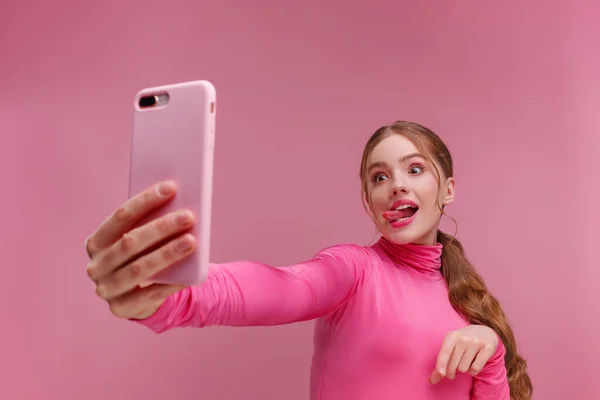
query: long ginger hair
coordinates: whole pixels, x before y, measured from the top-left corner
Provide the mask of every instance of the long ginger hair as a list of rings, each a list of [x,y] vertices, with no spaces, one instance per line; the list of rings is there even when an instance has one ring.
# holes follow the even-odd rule
[[[526,371],[527,365],[526,360],[518,354],[515,336],[498,301],[490,292],[484,281],[467,258],[460,242],[453,236],[438,230],[437,241],[443,245],[441,260],[443,275],[448,287],[450,302],[456,311],[473,324],[485,325],[493,329],[500,337],[506,349],[505,358],[508,382],[512,400],[531,400],[533,391],[532,382]],[[393,134],[403,135],[409,139],[434,167],[439,182],[444,178],[453,177],[453,160],[447,147],[440,137],[430,129],[413,122],[398,121],[390,125],[379,128],[370,138],[364,148],[360,170],[363,197],[368,194],[367,164],[374,148],[383,140]],[[439,210],[445,215],[443,207]]]

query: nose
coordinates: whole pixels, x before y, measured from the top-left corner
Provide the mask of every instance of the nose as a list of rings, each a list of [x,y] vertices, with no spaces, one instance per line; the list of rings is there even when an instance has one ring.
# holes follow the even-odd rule
[[[409,192],[408,188],[405,183],[401,182],[395,182],[391,189],[390,190],[390,197],[396,197],[402,194],[406,194]]]

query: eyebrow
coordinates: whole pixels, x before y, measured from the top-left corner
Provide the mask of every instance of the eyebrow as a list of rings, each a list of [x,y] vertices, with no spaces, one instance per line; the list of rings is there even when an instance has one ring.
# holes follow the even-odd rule
[[[411,153],[399,158],[399,163],[403,163],[412,158],[419,157],[425,159],[425,158],[421,153],[415,152],[417,153]],[[377,161],[370,164],[367,170],[370,173],[374,168],[386,166],[386,163],[381,161]]]

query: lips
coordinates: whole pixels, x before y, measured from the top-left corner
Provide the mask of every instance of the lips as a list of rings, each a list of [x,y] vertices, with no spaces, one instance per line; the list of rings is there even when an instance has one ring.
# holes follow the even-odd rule
[[[399,200],[394,203],[389,210],[384,212],[382,216],[394,227],[399,227],[408,225],[414,218],[417,212],[419,207],[415,202],[408,200]]]

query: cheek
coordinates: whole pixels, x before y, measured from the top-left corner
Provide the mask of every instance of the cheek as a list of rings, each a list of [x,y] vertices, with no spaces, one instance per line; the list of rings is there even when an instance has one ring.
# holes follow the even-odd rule
[[[369,208],[373,216],[376,220],[380,220],[382,218],[382,213],[387,210],[388,206],[388,198],[383,192],[380,188],[376,188],[371,191],[369,198]]]
[[[383,211],[387,209],[388,203],[388,199],[381,187],[378,187],[371,190],[369,200],[370,207],[372,211],[376,217]]]
[[[433,180],[428,180],[421,185],[419,192],[419,196],[421,201],[427,208],[431,207],[436,209],[441,204],[440,202],[444,197],[443,193],[438,186],[437,181]]]

